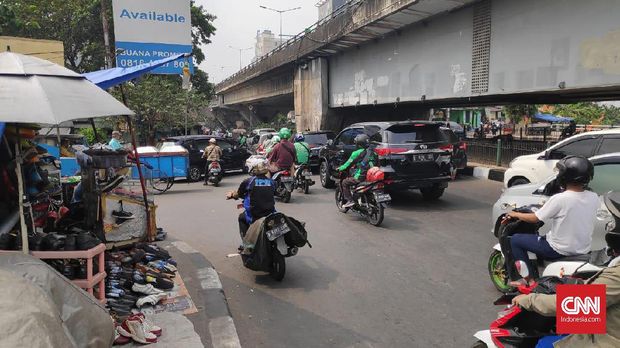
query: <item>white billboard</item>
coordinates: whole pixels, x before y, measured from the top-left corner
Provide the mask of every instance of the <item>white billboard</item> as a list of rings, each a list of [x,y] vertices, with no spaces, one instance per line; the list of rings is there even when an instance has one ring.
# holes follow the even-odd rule
[[[191,30],[190,0],[113,0],[113,13],[115,40],[115,45],[117,50],[116,61],[118,67],[129,67],[164,58],[171,55],[181,53],[190,53],[192,49]],[[153,73],[167,74],[182,74],[183,61],[173,62],[154,70]],[[190,60],[190,68],[193,72],[193,67]]]

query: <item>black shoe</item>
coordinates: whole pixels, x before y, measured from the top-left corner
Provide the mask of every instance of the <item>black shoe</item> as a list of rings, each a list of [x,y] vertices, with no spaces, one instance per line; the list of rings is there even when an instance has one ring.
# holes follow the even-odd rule
[[[121,219],[126,220],[133,219],[136,217],[132,213],[122,210],[118,211],[116,210],[112,212],[112,216],[118,219]],[[117,219],[117,224],[118,222],[118,220]],[[121,223],[124,222],[123,220]]]
[[[66,236],[65,241],[64,250],[67,251],[75,251],[76,249],[76,236],[72,234],[70,234]]]
[[[85,233],[81,233],[76,236],[76,249],[79,250],[88,250],[93,248],[102,243],[99,239],[95,237],[90,235],[90,233],[86,232]]]
[[[102,187],[101,186],[101,191],[105,193],[110,191],[119,185],[124,179],[124,177],[117,175],[116,177],[107,183]]]

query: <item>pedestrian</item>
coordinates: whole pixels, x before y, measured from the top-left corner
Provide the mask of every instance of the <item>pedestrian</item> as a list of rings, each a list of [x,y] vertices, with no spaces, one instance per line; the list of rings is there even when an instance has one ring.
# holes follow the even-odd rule
[[[109,147],[113,150],[118,150],[123,148],[123,147],[120,141],[122,136],[120,132],[118,131],[113,131],[112,133],[112,137],[108,144]]]

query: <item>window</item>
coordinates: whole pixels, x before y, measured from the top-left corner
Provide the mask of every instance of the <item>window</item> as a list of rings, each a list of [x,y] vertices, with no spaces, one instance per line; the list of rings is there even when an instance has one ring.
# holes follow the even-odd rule
[[[343,146],[347,146],[354,145],[354,139],[357,135],[362,133],[362,129],[356,128],[352,129],[348,129],[343,131],[339,136],[337,142],[336,140],[336,145]]]
[[[395,126],[388,127],[388,142],[392,144],[419,143],[440,142],[445,141],[444,135],[441,132],[437,126],[430,126],[399,125]]]
[[[443,129],[441,130],[444,135],[446,139],[449,143],[458,143],[459,141],[459,139],[453,131],[447,129]]]
[[[609,153],[620,152],[620,138],[604,138],[601,145],[600,150],[599,148],[598,154],[605,154]]]
[[[202,150],[204,150],[209,144],[208,139],[200,139],[198,140],[194,140],[193,143],[193,148],[199,151]]]
[[[225,150],[233,147],[229,142],[225,141],[218,141],[217,144],[223,150]]]
[[[578,155],[583,156],[587,158],[592,156],[594,149],[598,143],[599,138],[586,138],[588,139],[578,140],[570,143],[557,148],[552,151],[552,159],[560,159],[570,155]]]
[[[305,142],[309,144],[310,146],[314,146],[325,145],[329,139],[333,139],[334,135],[331,133],[318,133],[314,134],[306,134],[305,137]]]
[[[620,191],[620,180],[617,179],[620,174],[620,164],[610,163],[612,164],[606,164],[596,165],[594,168],[594,176],[592,180],[589,185],[592,190],[593,191],[600,195],[604,194],[610,191]]]

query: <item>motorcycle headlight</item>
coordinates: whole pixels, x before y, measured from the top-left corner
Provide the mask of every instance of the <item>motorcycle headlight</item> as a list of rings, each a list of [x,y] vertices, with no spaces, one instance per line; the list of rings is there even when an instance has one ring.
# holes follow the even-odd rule
[[[615,219],[611,221],[610,221],[606,224],[605,229],[607,232],[611,232],[611,231],[615,230],[616,226],[616,222]]]

